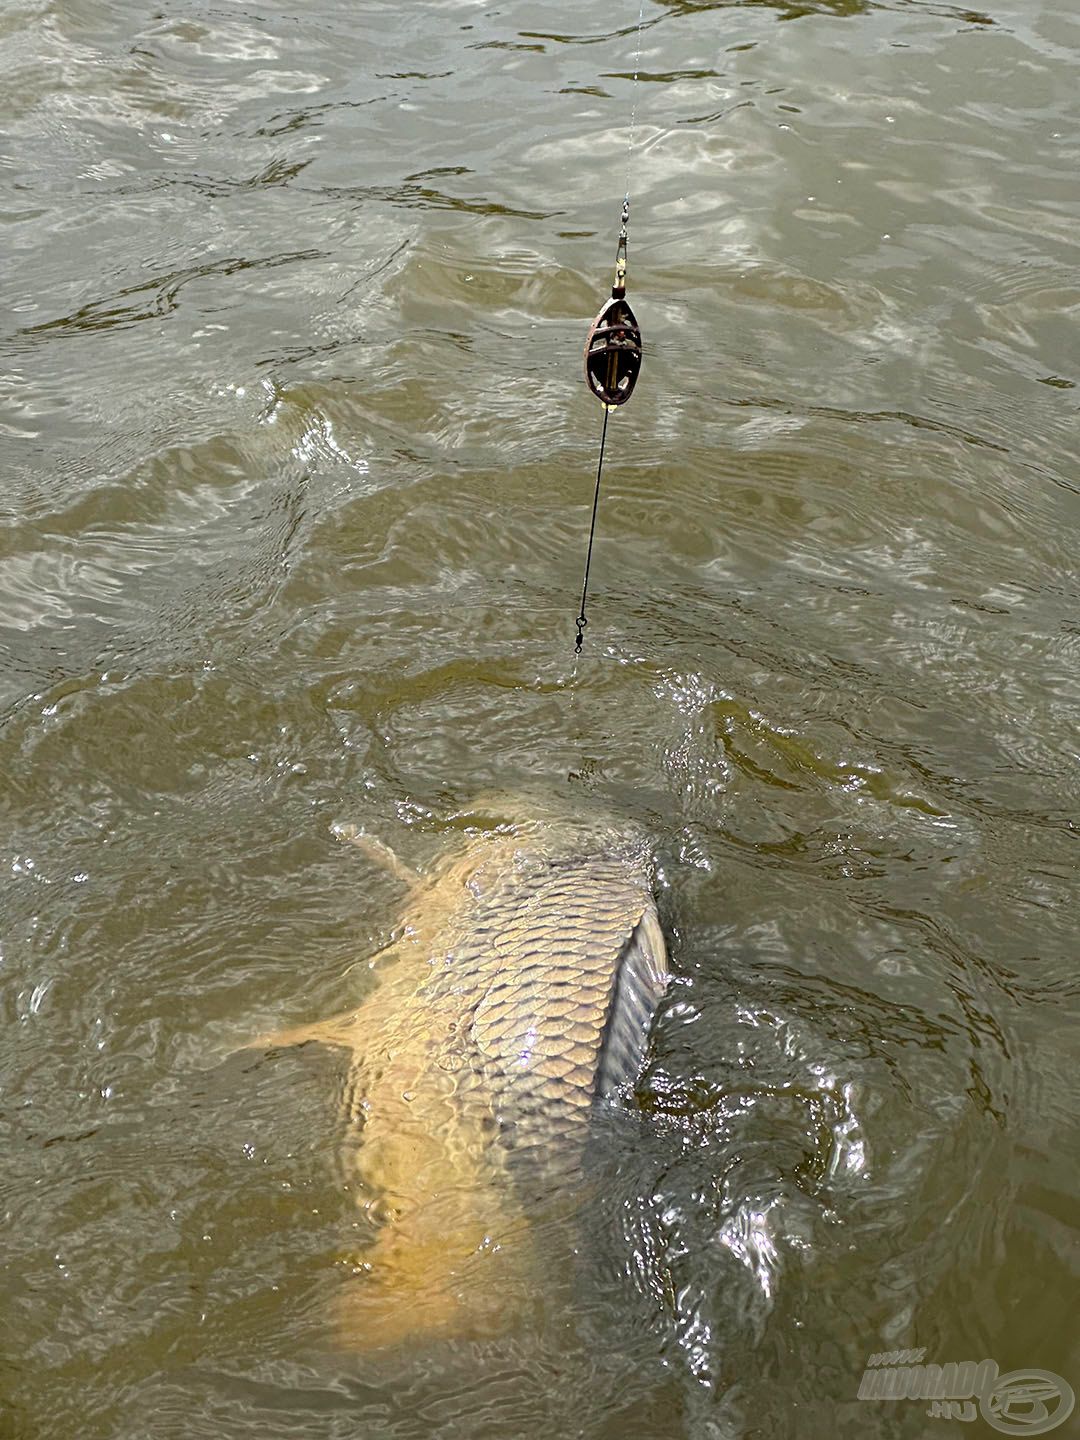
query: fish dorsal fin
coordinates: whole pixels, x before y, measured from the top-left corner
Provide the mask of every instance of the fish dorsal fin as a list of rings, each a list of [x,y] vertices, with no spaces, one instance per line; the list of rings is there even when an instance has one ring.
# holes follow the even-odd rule
[[[616,976],[601,1049],[595,1091],[597,1099],[637,1079],[644,1057],[653,1017],[671,979],[666,967],[667,959],[666,946],[654,903],[650,898],[623,951]]]

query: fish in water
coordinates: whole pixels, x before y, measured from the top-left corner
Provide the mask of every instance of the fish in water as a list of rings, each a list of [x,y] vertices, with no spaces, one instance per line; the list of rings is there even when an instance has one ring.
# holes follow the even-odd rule
[[[273,1048],[319,1041],[349,1052],[345,1118],[360,1125],[360,1143],[344,1149],[346,1176],[378,1229],[341,1295],[338,1338],[351,1348],[369,1348],[439,1335],[477,1335],[505,1329],[538,1271],[534,1226],[579,1194],[593,1106],[639,1073],[653,1016],[669,982],[665,944],[651,887],[648,849],[636,830],[545,817],[520,823],[466,828],[464,850],[442,859],[427,879],[408,872],[384,846],[355,833],[346,836],[388,865],[409,889],[393,943],[376,958],[377,985],[354,1012],[257,1041]]]

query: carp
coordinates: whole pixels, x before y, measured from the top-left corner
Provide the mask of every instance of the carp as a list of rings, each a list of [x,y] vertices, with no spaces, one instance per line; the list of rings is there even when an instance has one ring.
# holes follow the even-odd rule
[[[571,1208],[581,1189],[594,1107],[639,1076],[655,1011],[669,983],[665,941],[654,900],[646,840],[630,826],[579,823],[547,815],[524,822],[466,827],[464,849],[441,859],[426,879],[406,869],[384,845],[353,830],[339,832],[395,874],[408,891],[392,941],[373,963],[377,984],[353,1012],[265,1037],[256,1044],[271,1048],[318,1043],[339,1048],[349,1055],[344,1109],[360,1138],[343,1151],[346,1177],[376,1229],[374,1241],[355,1264],[337,1307],[341,1342],[351,1348],[377,1348],[426,1336],[479,1335],[505,1330],[546,1260],[537,1250],[537,1227]]]

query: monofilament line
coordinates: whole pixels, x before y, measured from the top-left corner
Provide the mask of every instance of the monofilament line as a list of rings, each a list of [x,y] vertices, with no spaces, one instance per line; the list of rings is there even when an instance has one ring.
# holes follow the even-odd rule
[[[636,117],[643,38],[645,4],[645,0],[641,0],[637,28],[637,43],[632,91],[632,104],[629,129],[627,165],[626,197],[629,198],[631,186],[631,171],[636,131]]]
[[[585,348],[586,379],[592,391],[605,407],[580,608],[574,653],[580,655],[583,645],[588,589],[596,530],[608,425],[611,411],[630,400],[641,364],[642,348],[640,328],[626,297],[628,227],[630,207],[630,174],[635,143],[637,99],[643,43],[645,0],[640,0],[628,141],[626,197],[623,202],[614,281],[610,300],[604,305],[590,329]]]
[[[580,612],[577,618],[577,634],[574,653],[580,654],[582,650],[584,631],[587,624],[586,613],[586,605],[592,553],[596,527],[606,439],[610,409],[605,405],[600,448],[585,569]]]

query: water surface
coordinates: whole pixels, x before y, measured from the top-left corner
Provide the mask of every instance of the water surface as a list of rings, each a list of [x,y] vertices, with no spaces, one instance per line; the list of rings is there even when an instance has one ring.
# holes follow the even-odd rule
[[[0,506],[0,1137],[0,1436],[36,1437],[796,1437],[994,1433],[926,1417],[924,1404],[856,1399],[866,1357],[891,1348],[1054,1371],[1080,1390],[1076,919],[1080,494],[1077,17],[1068,0],[1002,0],[983,12],[936,2],[646,3],[635,91],[636,7],[312,0],[308,5],[12,0],[0,21],[0,385],[4,483]],[[677,979],[569,1299],[537,1296],[522,1330],[501,1342],[349,1357],[328,1345],[327,1310],[357,1248],[358,1211],[337,1170],[339,1069],[330,1057],[235,1057],[244,1040],[349,1005],[396,916],[396,886],[331,835],[334,822],[361,823],[422,866],[455,841],[462,806],[488,790],[537,790],[646,824],[655,842]],[[627,169],[633,194],[630,288],[649,346],[637,396],[612,423],[585,655],[571,652],[601,414],[580,381],[580,345],[609,279]]]

